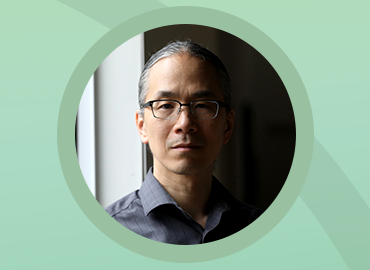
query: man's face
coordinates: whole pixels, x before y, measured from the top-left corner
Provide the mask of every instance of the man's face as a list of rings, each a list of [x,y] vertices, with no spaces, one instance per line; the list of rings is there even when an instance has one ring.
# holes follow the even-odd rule
[[[185,106],[181,110],[177,118],[167,120],[154,118],[150,107],[144,109],[144,116],[136,115],[136,122],[142,142],[149,145],[154,157],[154,172],[168,175],[170,173],[192,175],[213,171],[213,164],[221,149],[223,144],[227,143],[231,135],[234,121],[234,111],[227,112],[226,108],[221,107],[216,118],[207,120],[194,118],[190,112],[189,107]],[[209,62],[187,55],[175,55],[159,60],[151,69],[149,75],[149,90],[146,96],[146,102],[153,100],[170,99],[186,103],[196,100],[208,99],[220,101],[225,101],[220,87],[215,68]]]

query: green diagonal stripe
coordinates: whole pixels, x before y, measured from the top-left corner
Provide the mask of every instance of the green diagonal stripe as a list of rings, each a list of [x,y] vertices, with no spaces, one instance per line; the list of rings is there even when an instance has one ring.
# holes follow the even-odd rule
[[[370,259],[369,255],[370,249],[370,236],[369,232],[370,224],[370,210],[366,203],[350,181],[330,155],[317,139],[315,139],[312,161],[308,176],[300,195],[303,200],[310,209],[322,226],[336,247],[349,268],[350,269],[369,269],[370,263]]]
[[[156,0],[123,1],[121,0],[107,0],[103,1],[99,0],[57,0],[60,2],[76,10],[100,23],[107,27],[111,29],[124,21],[128,19],[149,11],[166,7],[167,6]]]

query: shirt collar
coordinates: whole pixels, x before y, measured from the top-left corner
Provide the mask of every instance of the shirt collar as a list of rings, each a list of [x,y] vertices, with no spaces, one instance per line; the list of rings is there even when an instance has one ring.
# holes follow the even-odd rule
[[[147,215],[154,209],[162,205],[168,204],[172,204],[177,206],[177,204],[172,198],[166,191],[154,176],[152,172],[152,166],[148,172],[146,177],[139,191],[139,195],[141,199],[145,215]]]
[[[153,168],[151,167],[148,172],[146,177],[139,191],[139,195],[141,199],[145,215],[147,215],[154,209],[162,205],[171,204],[181,209],[178,205],[166,191],[154,176],[152,172]],[[212,188],[210,198],[213,209],[219,211],[224,212],[228,211],[235,202],[237,202],[236,200],[226,188],[213,176]]]
[[[213,206],[213,209],[218,211],[223,212],[229,211],[232,205],[237,201],[227,189],[213,176],[212,188],[210,197],[210,201]]]

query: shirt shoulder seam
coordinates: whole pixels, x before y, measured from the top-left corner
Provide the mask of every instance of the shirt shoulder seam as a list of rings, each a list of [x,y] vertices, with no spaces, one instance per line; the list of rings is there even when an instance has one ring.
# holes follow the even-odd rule
[[[127,206],[121,209],[119,209],[115,212],[114,212],[110,215],[113,217],[119,214],[123,211],[125,210],[132,205],[132,203],[136,200],[140,200],[138,199],[140,198],[136,197],[132,199],[131,202],[128,203]]]

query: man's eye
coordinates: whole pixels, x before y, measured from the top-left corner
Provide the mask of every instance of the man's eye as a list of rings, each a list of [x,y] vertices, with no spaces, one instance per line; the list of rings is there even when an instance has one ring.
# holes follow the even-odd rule
[[[194,109],[206,109],[210,107],[207,103],[197,103],[194,107]]]
[[[173,104],[169,103],[163,103],[165,104],[160,104],[158,107],[158,109],[165,109],[163,110],[168,109],[173,109],[174,108]]]

